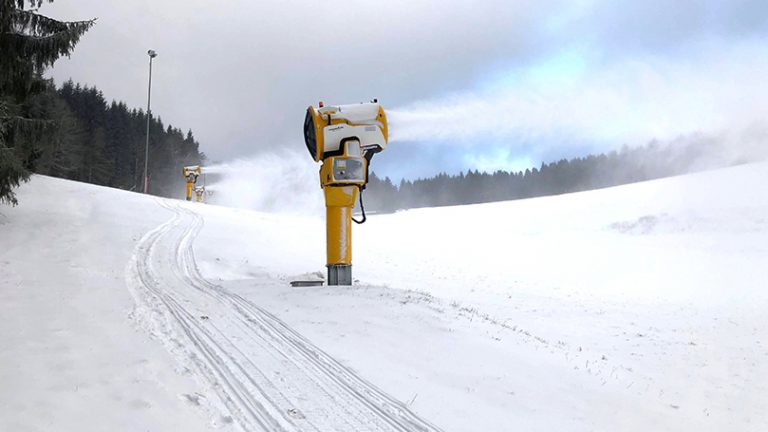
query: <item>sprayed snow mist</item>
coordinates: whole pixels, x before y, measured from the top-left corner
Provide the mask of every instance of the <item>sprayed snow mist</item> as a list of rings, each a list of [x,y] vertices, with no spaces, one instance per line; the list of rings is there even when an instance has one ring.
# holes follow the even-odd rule
[[[211,192],[210,203],[220,205],[268,212],[310,215],[323,215],[323,195],[318,182],[318,166],[303,152],[291,152],[262,154],[249,158],[238,159],[231,162],[205,167],[203,172],[215,175],[216,180],[205,188]]]
[[[549,75],[533,72],[510,73],[488,87],[417,102],[389,110],[391,142],[421,142],[429,145],[484,148],[500,146],[526,153],[533,144],[538,152],[554,148],[560,152],[572,148],[592,147],[590,151],[601,152],[617,149],[623,145],[638,146],[652,141],[673,142],[681,137],[699,134],[710,136],[751,135],[768,123],[768,88],[761,83],[768,72],[768,57],[754,54],[765,50],[760,46],[745,44],[717,51],[717,56],[690,57],[684,60],[656,58],[637,59],[566,73],[548,71]],[[753,159],[754,144],[729,141],[733,153],[741,151],[744,158]]]

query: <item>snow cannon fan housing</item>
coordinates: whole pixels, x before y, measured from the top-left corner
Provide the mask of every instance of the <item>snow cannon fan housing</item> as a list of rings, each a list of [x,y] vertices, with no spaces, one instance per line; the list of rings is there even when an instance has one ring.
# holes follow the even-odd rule
[[[321,186],[338,185],[365,185],[368,179],[368,164],[373,156],[387,147],[388,133],[386,114],[378,102],[366,103],[322,107],[317,108],[310,106],[307,110],[303,128],[306,146],[312,158],[317,162],[325,161],[321,170]]]
[[[183,175],[188,183],[196,183],[197,178],[201,173],[201,166],[185,166],[183,169]]]

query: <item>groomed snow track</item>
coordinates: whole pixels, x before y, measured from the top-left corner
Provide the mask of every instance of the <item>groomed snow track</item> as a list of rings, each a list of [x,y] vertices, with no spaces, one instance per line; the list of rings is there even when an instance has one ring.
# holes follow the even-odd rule
[[[244,431],[355,431],[440,431],[437,427],[417,416],[404,405],[355,374],[270,313],[242,297],[206,280],[199,272],[194,258],[193,241],[203,226],[203,218],[192,210],[163,201],[158,201],[161,206],[174,213],[171,219],[144,235],[137,246],[128,269],[128,281],[137,302],[135,318],[177,356],[182,364],[199,374],[222,402],[216,405]]]

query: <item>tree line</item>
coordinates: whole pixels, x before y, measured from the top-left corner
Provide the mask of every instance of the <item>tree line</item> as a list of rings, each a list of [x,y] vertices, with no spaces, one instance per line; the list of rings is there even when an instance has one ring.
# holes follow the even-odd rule
[[[644,146],[632,148],[625,146],[620,150],[601,154],[542,163],[540,167],[514,172],[500,170],[490,173],[471,170],[454,175],[442,173],[433,177],[414,180],[403,179],[396,185],[387,177],[382,179],[372,172],[363,198],[366,210],[377,212],[391,212],[401,209],[470,204],[519,199],[583,191],[672,176],[694,171],[722,166],[723,160],[708,157],[719,152],[722,144],[715,140],[701,139],[683,143],[663,144],[652,142]],[[728,163],[741,163],[747,160],[735,160]]]
[[[96,88],[74,84],[71,80],[66,82],[58,89],[51,87],[49,91],[33,99],[30,103],[45,112],[44,116],[56,122],[56,131],[46,140],[39,141],[40,157],[35,168],[36,173],[128,190],[143,190],[147,114],[142,109],[129,109],[125,103],[114,101],[108,104],[101,91]],[[205,157],[199,150],[199,145],[190,129],[186,133],[170,125],[164,126],[161,118],[151,116],[149,130],[149,192],[154,195],[177,196],[183,185],[181,166],[202,164]]]

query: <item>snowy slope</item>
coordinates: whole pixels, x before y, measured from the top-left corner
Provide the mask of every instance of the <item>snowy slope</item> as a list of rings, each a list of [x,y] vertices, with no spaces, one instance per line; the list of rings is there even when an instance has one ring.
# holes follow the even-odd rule
[[[156,204],[138,195],[35,175],[32,181],[19,189],[20,206],[15,208],[1,207],[0,212],[0,313],[3,323],[0,328],[0,431],[167,430],[207,430],[208,418],[185,400],[183,395],[194,395],[200,388],[195,382],[181,374],[174,361],[161,346],[137,329],[130,316],[134,303],[125,281],[125,269],[136,243],[147,230],[165,221],[166,216],[156,210]]]
[[[0,209],[0,312],[5,318],[0,335],[0,430],[204,430],[208,428],[260,430],[361,430],[366,423],[373,430],[505,431],[510,430],[768,430],[768,323],[766,319],[768,268],[768,164],[763,163],[583,193],[494,204],[415,210],[370,217],[368,224],[354,227],[354,288],[289,288],[288,279],[323,269],[324,227],[323,220],[175,202],[41,177],[20,188],[21,207]]]

